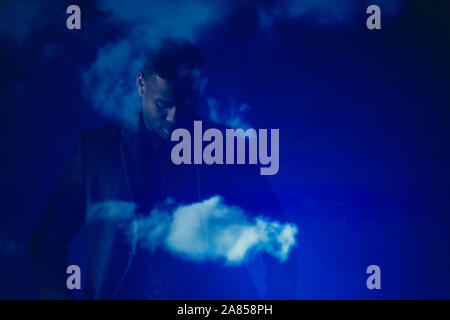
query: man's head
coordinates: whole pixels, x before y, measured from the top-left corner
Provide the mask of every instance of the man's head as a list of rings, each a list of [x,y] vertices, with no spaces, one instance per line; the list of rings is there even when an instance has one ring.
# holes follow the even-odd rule
[[[154,131],[164,138],[169,138],[172,131],[176,125],[193,118],[194,109],[200,93],[202,77],[201,73],[202,61],[198,50],[189,42],[184,39],[164,39],[159,46],[149,52],[143,70],[137,74],[136,83],[139,94],[142,99],[143,117],[145,125],[148,129]]]

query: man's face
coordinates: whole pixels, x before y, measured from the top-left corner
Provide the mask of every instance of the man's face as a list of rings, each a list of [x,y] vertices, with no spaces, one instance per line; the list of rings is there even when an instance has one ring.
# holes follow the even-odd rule
[[[142,97],[143,117],[147,129],[154,131],[164,139],[168,139],[175,128],[175,126],[181,120],[186,118],[186,111],[182,99],[177,91],[173,82],[163,79],[157,75],[152,75],[144,79],[143,73],[139,73],[137,77],[137,84],[139,93]]]

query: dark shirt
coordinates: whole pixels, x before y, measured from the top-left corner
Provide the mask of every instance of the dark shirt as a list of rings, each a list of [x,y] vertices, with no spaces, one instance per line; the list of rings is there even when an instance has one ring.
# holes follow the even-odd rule
[[[225,266],[224,261],[207,261],[201,263],[187,260],[170,252],[166,249],[159,247],[152,251],[138,242],[135,254],[126,274],[113,298],[122,299],[203,299],[249,297],[258,298],[245,266]],[[188,204],[199,201],[196,168],[192,165],[174,165],[170,159],[171,145],[170,141],[161,139],[157,134],[146,129],[141,114],[139,124],[139,128],[133,140],[133,149],[135,153],[129,158],[131,171],[129,177],[132,188],[133,199],[137,205],[137,213],[141,216],[147,216],[155,206],[170,198],[177,203]]]

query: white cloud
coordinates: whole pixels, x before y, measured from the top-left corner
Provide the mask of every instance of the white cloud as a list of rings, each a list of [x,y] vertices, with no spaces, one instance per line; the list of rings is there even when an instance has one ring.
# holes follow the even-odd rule
[[[226,205],[220,196],[215,196],[200,202],[187,205],[176,205],[170,201],[157,207],[147,216],[139,216],[133,221],[134,206],[126,202],[108,202],[97,204],[90,217],[99,219],[110,219],[117,220],[120,227],[127,235],[129,239],[137,239],[142,247],[152,250],[159,246],[168,250],[179,257],[195,261],[216,260],[224,261],[230,265],[240,264],[250,257],[266,252],[282,261],[287,259],[291,250],[295,245],[297,228],[294,224],[271,221],[264,217],[253,217],[239,207]]]

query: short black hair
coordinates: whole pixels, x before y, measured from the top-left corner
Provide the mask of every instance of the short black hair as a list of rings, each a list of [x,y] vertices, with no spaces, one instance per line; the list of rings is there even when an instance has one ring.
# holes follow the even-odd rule
[[[197,48],[187,40],[178,38],[165,38],[160,41],[160,43],[148,52],[143,69],[144,77],[147,75],[156,74],[160,77],[167,80],[175,80],[186,75],[194,71],[200,72],[202,68],[202,58]]]

